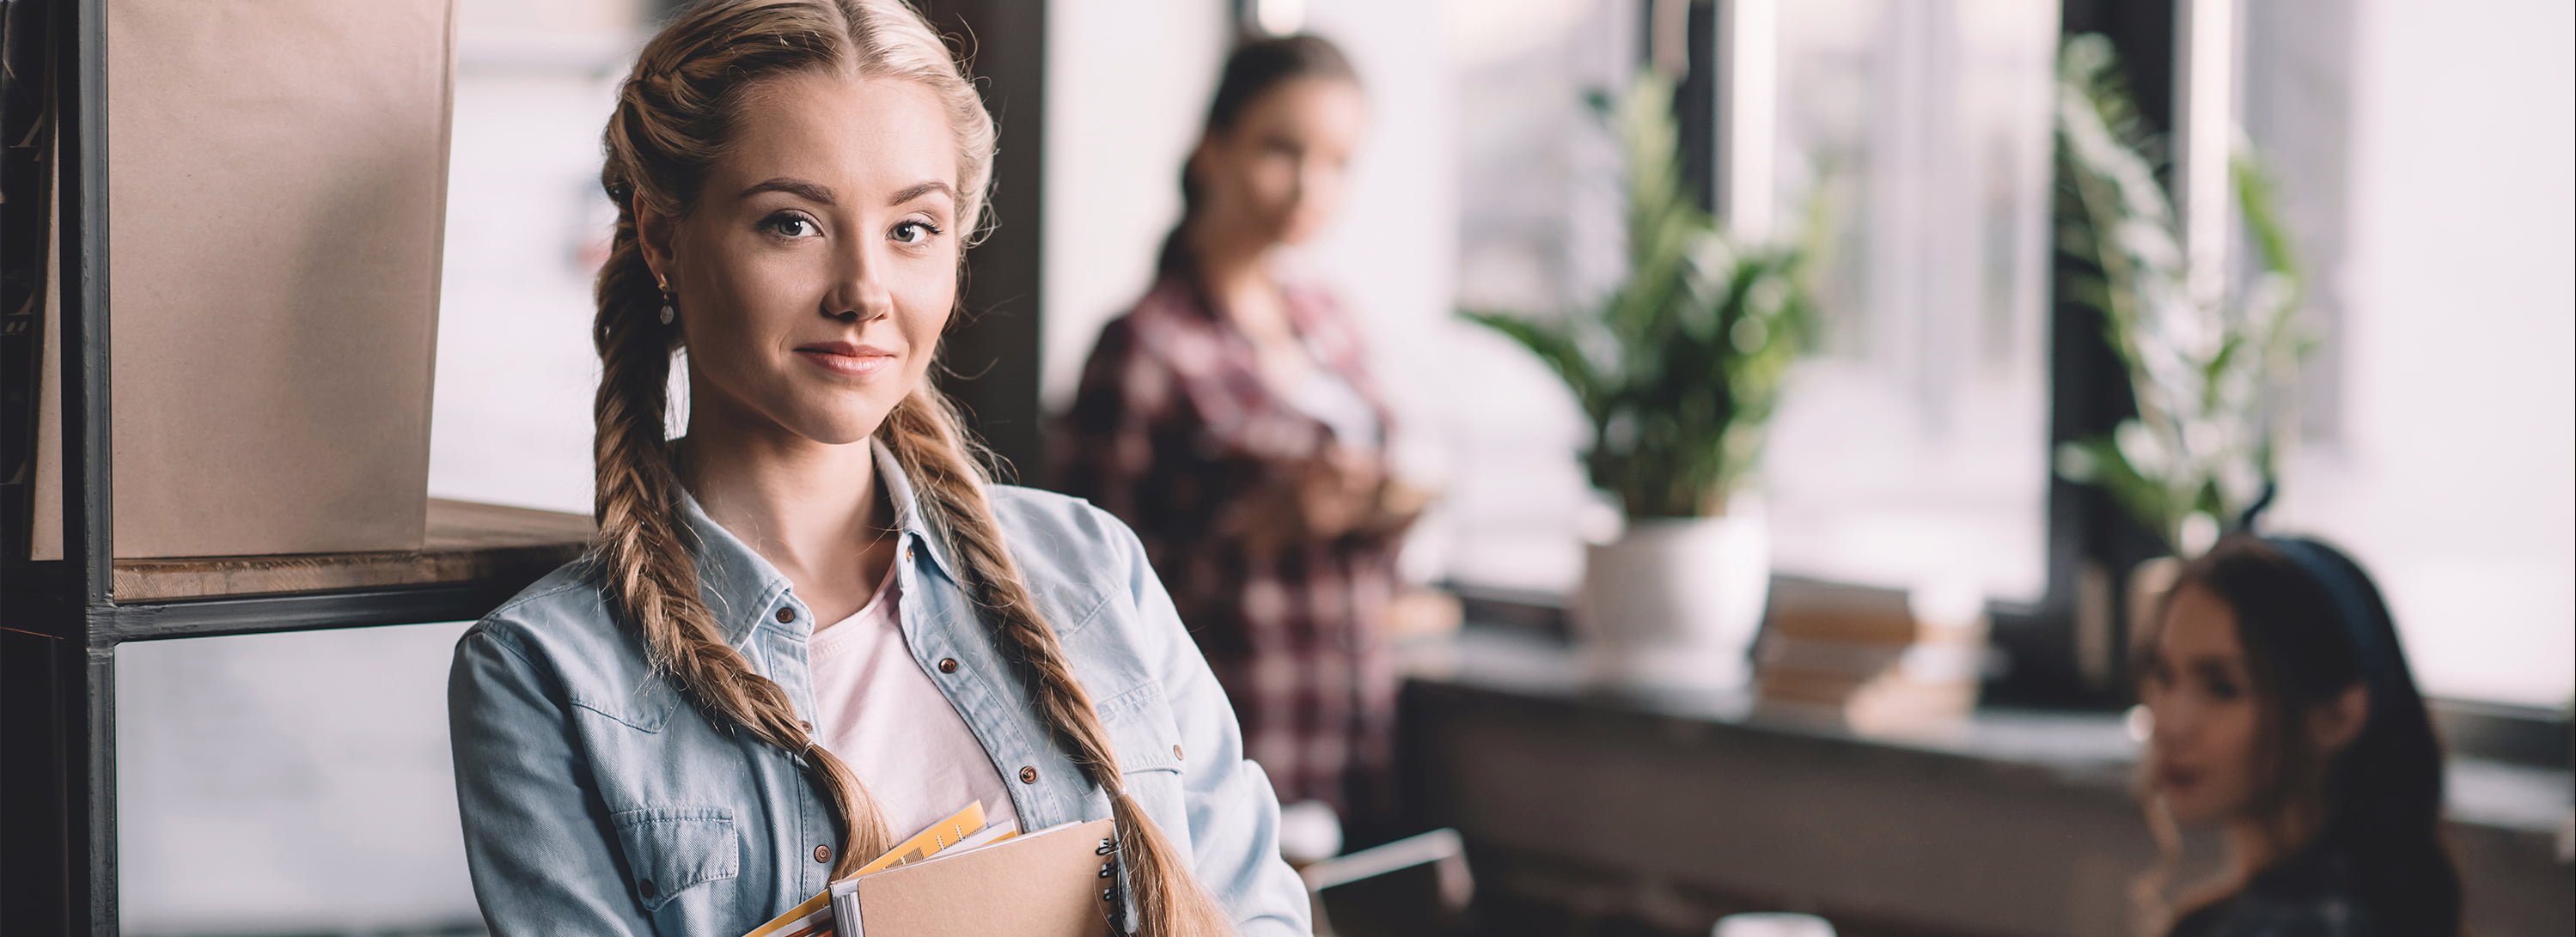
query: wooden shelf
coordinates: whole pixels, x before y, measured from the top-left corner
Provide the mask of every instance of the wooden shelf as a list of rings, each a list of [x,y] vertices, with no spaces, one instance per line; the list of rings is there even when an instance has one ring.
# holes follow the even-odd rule
[[[133,560],[118,560],[115,569],[115,597],[121,603],[320,592],[372,588],[532,581],[580,554],[593,530],[592,519],[583,515],[432,498],[428,506],[426,543],[420,551]]]

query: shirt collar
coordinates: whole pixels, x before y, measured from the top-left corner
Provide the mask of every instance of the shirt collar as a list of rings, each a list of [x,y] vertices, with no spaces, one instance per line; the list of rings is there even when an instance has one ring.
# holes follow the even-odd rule
[[[933,527],[920,507],[914,485],[891,449],[880,440],[871,437],[870,443],[877,465],[877,475],[888,492],[888,500],[895,510],[906,544],[917,544],[928,554],[939,571],[953,580],[962,582],[949,555],[946,541]]]
[[[695,497],[683,488],[680,501],[701,583],[702,597],[731,641],[738,644],[743,635],[755,628],[793,587],[786,578],[748,545],[708,517]],[[894,510],[904,549],[898,555],[898,563],[908,559],[916,546],[944,576],[959,582],[942,539],[934,533],[919,505],[915,487],[886,444],[872,438],[869,443],[875,458],[877,475]]]

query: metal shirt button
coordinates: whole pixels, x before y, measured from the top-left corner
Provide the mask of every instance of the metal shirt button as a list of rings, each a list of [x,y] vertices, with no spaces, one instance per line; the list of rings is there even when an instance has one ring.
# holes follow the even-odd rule
[[[1032,766],[1024,766],[1019,773],[1019,779],[1025,784],[1035,784],[1038,778],[1038,771]]]
[[[819,863],[829,863],[831,856],[831,848],[827,845],[817,845],[814,849],[813,854],[815,861]]]
[[[792,607],[782,606],[777,611],[775,615],[776,622],[784,623],[790,623],[795,620],[796,614]]]
[[[651,900],[657,895],[658,890],[654,882],[648,879],[638,882],[638,892],[645,900]]]
[[[954,674],[959,668],[959,663],[953,658],[943,658],[938,662],[937,667],[942,674]]]

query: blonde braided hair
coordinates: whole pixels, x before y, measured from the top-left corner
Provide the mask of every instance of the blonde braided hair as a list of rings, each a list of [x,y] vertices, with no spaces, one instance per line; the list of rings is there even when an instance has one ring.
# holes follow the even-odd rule
[[[785,692],[728,645],[700,594],[692,548],[681,520],[683,491],[664,430],[669,370],[680,334],[657,321],[663,296],[638,239],[637,206],[682,217],[731,133],[737,101],[760,80],[814,71],[918,80],[938,95],[957,139],[959,216],[965,231],[981,233],[995,139],[993,120],[938,34],[903,0],[710,0],[683,11],[647,44],[622,88],[606,133],[602,186],[620,209],[609,256],[597,279],[594,340],[604,370],[595,402],[596,535],[591,556],[611,606],[624,624],[637,630],[653,662],[717,725],[734,727],[798,758],[833,808],[844,835],[833,875],[845,876],[892,844],[882,813],[855,772],[811,739]],[[1108,733],[1013,561],[985,494],[988,482],[952,409],[939,390],[924,384],[896,406],[876,433],[914,483],[924,517],[958,559],[967,593],[1023,678],[1052,734],[1109,799],[1141,935],[1209,937],[1233,932],[1226,916],[1197,881],[1173,844],[1129,795]]]

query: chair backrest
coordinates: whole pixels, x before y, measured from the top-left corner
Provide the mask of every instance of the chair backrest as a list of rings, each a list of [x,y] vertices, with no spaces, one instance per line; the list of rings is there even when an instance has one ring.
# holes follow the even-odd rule
[[[1317,937],[1374,937],[1400,935],[1427,937],[1468,933],[1473,884],[1460,835],[1453,829],[1440,829],[1315,863],[1300,870],[1313,904]]]
[[[1836,930],[1825,919],[1807,914],[1785,913],[1742,913],[1727,916],[1718,920],[1711,930],[1711,937],[1836,937]]]

